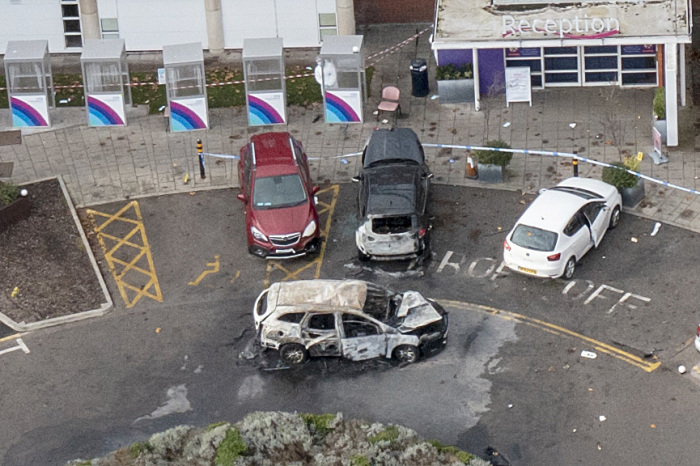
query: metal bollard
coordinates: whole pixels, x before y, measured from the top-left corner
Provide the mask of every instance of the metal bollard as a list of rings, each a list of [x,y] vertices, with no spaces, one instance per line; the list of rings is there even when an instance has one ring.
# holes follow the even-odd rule
[[[202,140],[198,138],[197,143],[197,149],[199,162],[200,174],[201,178],[204,179],[206,178],[205,169],[204,158],[203,153]]]
[[[573,175],[574,177],[578,177],[579,175],[578,164],[578,160],[576,157],[577,152],[575,151],[573,152],[574,156],[572,163],[573,163]]]

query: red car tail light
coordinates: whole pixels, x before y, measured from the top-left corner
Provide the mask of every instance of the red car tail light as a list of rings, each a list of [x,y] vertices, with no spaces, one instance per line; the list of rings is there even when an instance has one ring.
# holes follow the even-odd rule
[[[700,324],[699,324],[697,329],[696,336],[700,337]]]
[[[503,246],[505,250],[509,251],[512,249],[507,241],[508,240],[504,240],[503,242]]]
[[[549,256],[547,256],[547,260],[551,262],[560,260],[561,256],[561,253],[557,253]]]
[[[419,238],[423,238],[426,234],[427,233],[427,229],[425,228],[421,228],[418,232],[418,234]]]

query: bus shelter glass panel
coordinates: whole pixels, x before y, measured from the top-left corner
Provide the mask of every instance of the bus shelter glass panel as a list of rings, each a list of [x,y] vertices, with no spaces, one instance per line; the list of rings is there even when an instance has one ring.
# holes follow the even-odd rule
[[[98,40],[86,40],[84,44],[81,59],[84,87],[89,126],[121,126],[126,125],[126,106],[131,104],[131,91],[129,83],[129,74],[124,41],[120,39],[100,39]]]
[[[4,58],[4,63],[7,91],[12,117],[13,127],[50,127],[50,122],[49,108],[55,107],[55,98],[51,68],[50,56],[48,50],[48,41],[42,40],[34,40],[30,41],[9,41],[7,47]]]
[[[208,128],[208,107],[203,52],[201,43],[194,43],[170,45],[163,47],[163,56],[165,72],[167,101],[170,114],[170,128],[172,132],[199,130]]]
[[[364,61],[363,36],[359,35],[349,35],[345,36],[325,36],[319,55],[315,72],[316,79],[321,85],[324,102],[325,115],[326,123],[361,123],[363,119],[363,105],[367,98]]]
[[[244,39],[242,55],[249,125],[253,126],[283,124],[287,123],[286,114],[286,99],[285,70],[282,38],[264,38],[262,39]]]

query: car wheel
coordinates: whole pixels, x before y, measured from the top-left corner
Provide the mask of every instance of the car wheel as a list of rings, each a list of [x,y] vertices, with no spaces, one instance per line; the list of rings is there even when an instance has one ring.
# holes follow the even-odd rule
[[[359,261],[364,262],[366,262],[370,260],[370,256],[364,253],[358,249],[358,257]]]
[[[301,364],[307,360],[308,354],[304,346],[296,343],[290,343],[282,346],[279,351],[280,357],[282,361],[288,364],[293,365],[297,365]]]
[[[393,351],[394,358],[401,362],[410,364],[416,362],[420,355],[418,348],[416,346],[408,345],[400,345]]]
[[[574,257],[570,257],[567,262],[562,277],[567,280],[570,280],[573,276],[576,266],[576,261]]]
[[[613,229],[617,227],[620,221],[621,214],[619,206],[615,206],[611,215],[609,225],[609,229]]]

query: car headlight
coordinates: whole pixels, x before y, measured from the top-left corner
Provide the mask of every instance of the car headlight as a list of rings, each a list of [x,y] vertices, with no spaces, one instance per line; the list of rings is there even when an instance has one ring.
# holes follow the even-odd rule
[[[267,242],[268,238],[259,230],[254,226],[251,226],[250,231],[254,238],[259,241],[263,241]]]
[[[301,236],[306,237],[313,235],[315,233],[316,229],[316,224],[315,220],[312,220],[306,227],[303,232]]]

